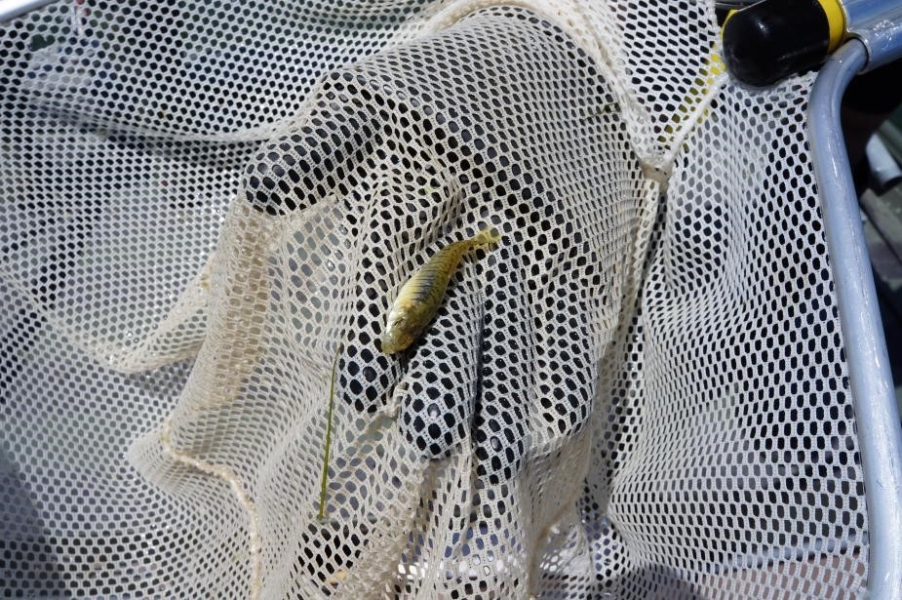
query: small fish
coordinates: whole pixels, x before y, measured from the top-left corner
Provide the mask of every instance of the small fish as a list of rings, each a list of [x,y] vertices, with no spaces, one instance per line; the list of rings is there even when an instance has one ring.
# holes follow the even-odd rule
[[[449,281],[464,254],[474,247],[496,243],[500,240],[501,236],[497,229],[490,227],[479,232],[472,238],[452,243],[438,251],[426,264],[419,268],[402,287],[387,318],[386,328],[381,340],[382,353],[392,354],[405,350],[418,338],[435,316],[443,300]]]

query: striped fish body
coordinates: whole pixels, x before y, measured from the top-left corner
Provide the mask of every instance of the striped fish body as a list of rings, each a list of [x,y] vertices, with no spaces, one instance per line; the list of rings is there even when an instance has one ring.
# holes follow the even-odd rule
[[[418,269],[402,287],[387,318],[386,328],[381,340],[382,351],[388,355],[405,350],[420,336],[434,318],[444,298],[449,282],[462,258],[471,248],[496,242],[500,239],[500,235],[493,227],[480,232],[473,238],[452,243],[438,251],[428,262]]]

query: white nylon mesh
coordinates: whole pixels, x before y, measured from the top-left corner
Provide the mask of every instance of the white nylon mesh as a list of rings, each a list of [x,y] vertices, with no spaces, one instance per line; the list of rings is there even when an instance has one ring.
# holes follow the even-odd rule
[[[0,586],[6,597],[501,598],[844,598],[862,594],[867,578],[867,515],[839,324],[805,131],[809,75],[761,92],[737,87],[710,65],[718,34],[711,5],[691,2],[420,2],[338,3],[60,2],[0,28],[2,327],[0,354]],[[501,244],[466,256],[434,323],[415,348],[388,358],[376,346],[388,309],[403,281],[437,249],[489,225],[503,232]],[[317,519],[332,360],[339,352],[325,520]]]

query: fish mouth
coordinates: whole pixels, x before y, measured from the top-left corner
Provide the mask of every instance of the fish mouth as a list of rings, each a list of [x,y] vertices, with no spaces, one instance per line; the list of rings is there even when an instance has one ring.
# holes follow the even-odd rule
[[[383,353],[388,355],[395,354],[408,348],[414,342],[414,336],[409,335],[404,332],[389,332],[382,336],[380,340],[381,350]]]
[[[384,354],[389,355],[397,353],[401,348],[399,342],[395,338],[395,336],[390,336],[386,335],[381,338],[380,341],[381,350]]]

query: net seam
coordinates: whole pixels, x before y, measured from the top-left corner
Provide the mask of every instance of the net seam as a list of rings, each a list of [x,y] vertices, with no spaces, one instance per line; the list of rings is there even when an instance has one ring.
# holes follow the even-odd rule
[[[160,436],[160,441],[165,454],[175,462],[193,467],[206,474],[217,477],[228,483],[241,507],[245,512],[248,518],[249,552],[249,558],[251,562],[251,572],[249,600],[260,600],[262,590],[262,541],[259,529],[259,520],[256,508],[253,501],[249,498],[242,485],[241,481],[230,467],[207,462],[176,450],[171,445],[171,417],[167,417],[163,424]]]

